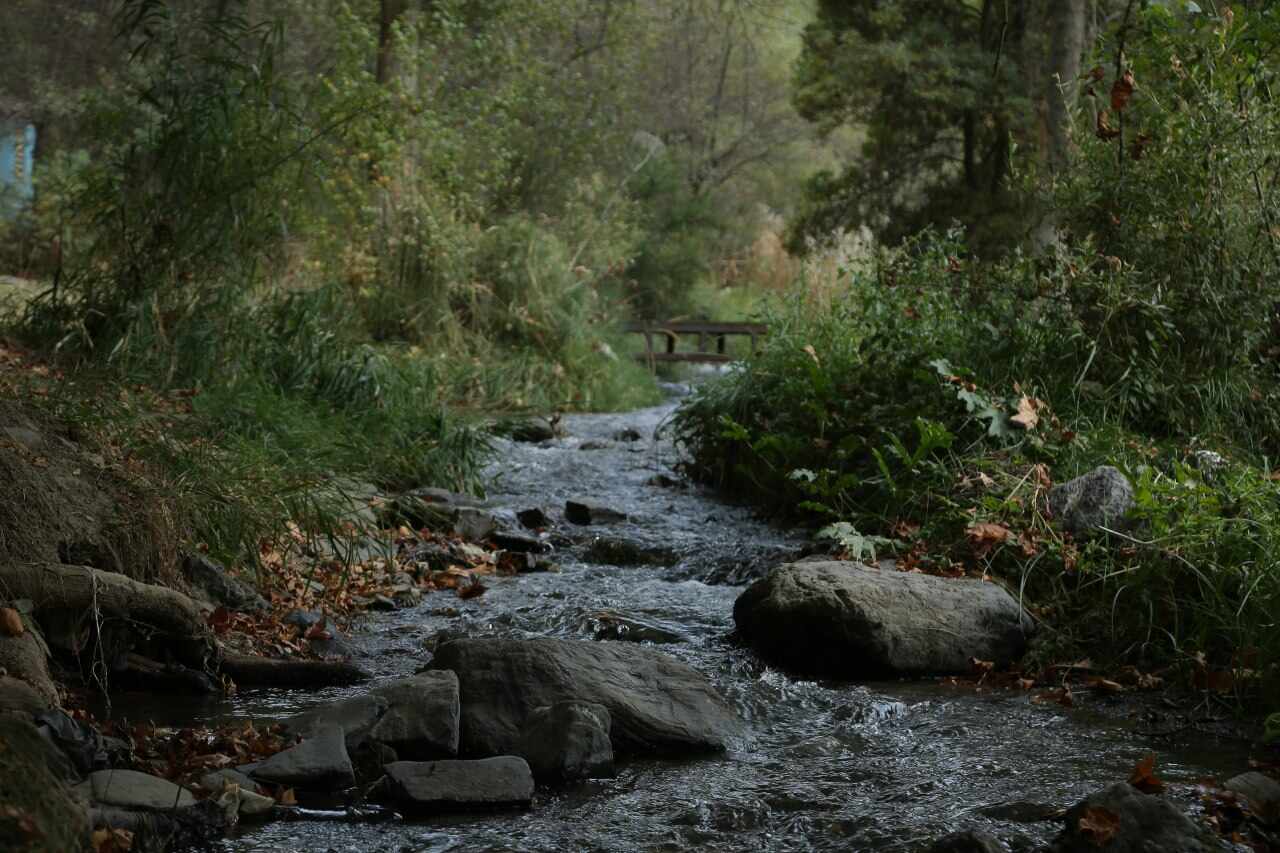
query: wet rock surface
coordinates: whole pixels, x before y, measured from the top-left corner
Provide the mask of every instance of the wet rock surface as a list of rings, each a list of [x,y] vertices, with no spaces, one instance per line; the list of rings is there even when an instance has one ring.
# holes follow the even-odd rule
[[[538,782],[555,782],[614,776],[614,756],[610,737],[611,715],[603,705],[576,701],[568,701],[535,710],[526,720],[515,752],[526,760]]]
[[[253,768],[249,775],[256,780],[313,791],[339,790],[355,784],[354,770],[345,743],[343,727],[331,724],[316,727],[307,738],[297,745],[271,756]]]
[[[741,634],[766,657],[799,672],[863,678],[902,675],[970,673],[973,658],[1005,665],[1021,657],[1035,624],[1002,586],[975,580],[957,580],[866,567],[850,562],[805,562],[782,565],[742,594],[734,606],[734,620]]]
[[[1158,796],[1142,793],[1126,783],[1118,783],[1102,791],[1092,794],[1071,808],[1065,816],[1066,827],[1049,846],[1048,853],[1162,853],[1207,853],[1224,849],[1222,844],[1170,802]]]
[[[741,728],[735,713],[704,676],[680,661],[651,649],[633,645],[538,638],[525,640],[463,639],[440,646],[431,667],[456,671],[462,690],[462,754],[474,756],[506,755],[518,747],[523,728],[537,709],[567,700],[589,701],[607,707],[612,719],[611,740],[617,752],[645,755],[678,755],[723,750]]]
[[[534,780],[528,764],[520,757],[500,756],[479,760],[450,760],[430,762],[396,762],[386,767],[388,789],[397,805],[413,812],[447,811],[462,808],[490,808],[527,806],[533,799]]]

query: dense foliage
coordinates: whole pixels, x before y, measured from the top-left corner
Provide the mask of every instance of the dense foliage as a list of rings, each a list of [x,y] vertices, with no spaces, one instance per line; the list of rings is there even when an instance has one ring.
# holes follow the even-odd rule
[[[1222,16],[1176,13],[1155,4],[1118,23],[1100,42],[1100,61],[1124,52],[1123,72],[1094,71],[1093,97],[1109,102],[1078,117],[1074,167],[1052,184],[1060,236],[1044,254],[1016,250],[982,261],[960,231],[918,235],[846,269],[837,287],[803,289],[775,308],[765,351],[699,392],[676,420],[700,473],[785,510],[806,513],[847,553],[894,550],[900,560],[933,571],[996,572],[1033,598],[1071,647],[1124,660],[1223,668],[1241,696],[1276,690],[1280,652],[1273,620],[1280,603],[1280,567],[1274,546],[1280,497],[1269,467],[1277,448],[1274,326],[1278,275],[1274,151],[1280,140],[1270,89],[1277,17],[1270,9]],[[1046,489],[1100,464],[1118,465],[1137,485],[1138,503],[1129,533],[1075,538],[1057,532],[1043,507]]]

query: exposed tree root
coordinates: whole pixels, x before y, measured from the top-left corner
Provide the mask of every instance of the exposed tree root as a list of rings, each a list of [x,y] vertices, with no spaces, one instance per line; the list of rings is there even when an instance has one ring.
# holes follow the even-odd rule
[[[227,654],[222,661],[221,671],[239,685],[247,686],[258,685],[265,686],[298,687],[346,686],[369,680],[369,674],[351,662],[279,659]]]

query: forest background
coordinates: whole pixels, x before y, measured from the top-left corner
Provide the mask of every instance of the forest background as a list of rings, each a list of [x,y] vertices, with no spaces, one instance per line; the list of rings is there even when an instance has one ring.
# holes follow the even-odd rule
[[[889,549],[926,571],[998,574],[1024,592],[1057,630],[1044,655],[1099,649],[1119,661],[1158,662],[1252,700],[1274,701],[1280,646],[1280,506],[1271,466],[1277,440],[1276,315],[1280,233],[1274,69],[1280,18],[1267,4],[1136,0],[423,0],[247,2],[19,0],[0,26],[12,57],[0,85],[0,114],[38,128],[36,202],[5,227],[5,270],[41,282],[37,296],[15,300],[10,339],[61,377],[55,384],[17,376],[8,389],[91,431],[170,499],[191,542],[232,563],[252,563],[264,540],[333,523],[329,484],[351,477],[391,491],[421,484],[477,489],[495,413],[623,408],[657,401],[657,387],[617,331],[628,318],[768,318],[769,343],[682,408],[673,426],[691,454],[691,470],[811,524],[852,557]],[[1135,481],[1138,504],[1129,527],[1082,540],[1061,534],[1042,509],[1047,486],[1106,462]]]

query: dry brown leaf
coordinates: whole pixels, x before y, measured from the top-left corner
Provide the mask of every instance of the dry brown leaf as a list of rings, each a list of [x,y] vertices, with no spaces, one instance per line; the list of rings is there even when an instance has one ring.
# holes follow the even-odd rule
[[[971,525],[965,532],[976,555],[981,557],[991,551],[994,547],[1007,541],[1013,536],[1012,532],[1006,527],[997,523],[984,522]]]
[[[1130,785],[1145,793],[1158,793],[1164,789],[1165,783],[1155,774],[1155,765],[1156,757],[1154,753],[1150,753],[1137,762],[1128,780]]]
[[[821,363],[815,349],[812,345],[806,345],[801,349],[810,356],[816,365],[821,365]]]
[[[1018,401],[1016,414],[1011,417],[1010,421],[1025,430],[1032,430],[1039,424],[1039,416],[1038,411],[1043,402],[1024,395]]]
[[[1127,106],[1133,94],[1135,85],[1135,79],[1131,71],[1127,70],[1113,83],[1111,91],[1111,108],[1117,112],[1123,111]]]
[[[0,608],[0,635],[12,637],[22,636],[25,631],[21,616],[14,608]]]
[[[1079,818],[1077,827],[1080,833],[1089,838],[1098,846],[1102,846],[1111,840],[1119,829],[1121,824],[1120,816],[1104,808],[1095,806],[1087,808]]]
[[[120,828],[99,828],[92,833],[91,844],[94,853],[126,853],[132,849],[134,840],[133,832]]]
[[[1101,110],[1097,113],[1095,134],[1100,140],[1109,141],[1115,139],[1120,135],[1120,131],[1111,127],[1109,120],[1109,113],[1105,110]]]

